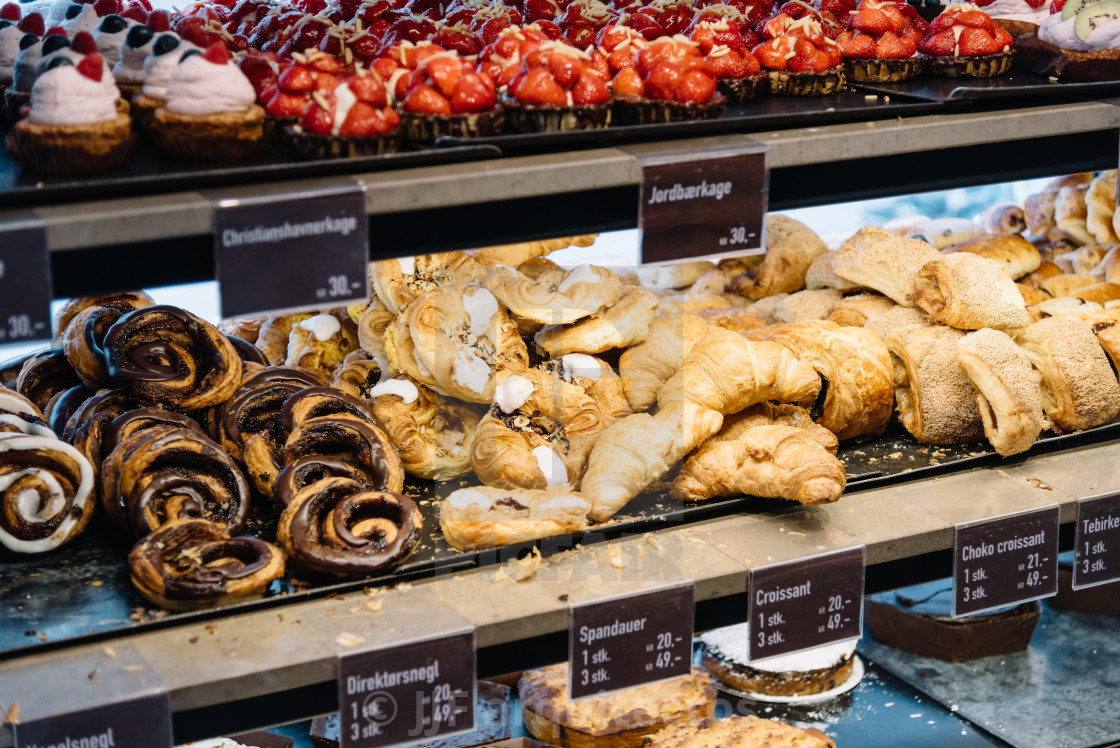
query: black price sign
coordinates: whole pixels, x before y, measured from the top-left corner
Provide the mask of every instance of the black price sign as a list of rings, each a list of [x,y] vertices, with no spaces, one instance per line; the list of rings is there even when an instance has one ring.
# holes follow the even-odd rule
[[[172,746],[169,705],[167,693],[158,693],[114,704],[101,706],[15,724],[15,748],[52,748],[60,746],[89,746],[97,748],[168,748]]]
[[[222,315],[226,317],[259,313],[341,306],[368,299],[368,224],[362,187],[355,182],[341,188],[296,196],[265,196],[217,201],[214,216],[216,275],[219,282]]]
[[[694,588],[691,582],[635,595],[572,605],[569,644],[570,679],[569,694],[572,700],[607,692],[624,689],[688,674],[691,669],[692,636],[694,628]]]
[[[1073,589],[1079,589],[1113,581],[1120,580],[1120,494],[1084,498],[1078,504],[1075,550],[1075,565],[1073,575]]]
[[[953,616],[957,617],[1021,603],[1057,594],[1057,572],[1059,507],[1051,506],[985,521],[957,526],[955,530]]]
[[[687,150],[668,154],[640,155],[643,162],[643,178],[640,203],[641,259],[643,263],[661,262],[716,254],[760,249],[763,245],[763,226],[767,205],[767,173],[765,147],[758,143],[748,149],[709,154]]]
[[[749,657],[751,661],[779,656],[860,637],[862,628],[864,567],[864,546],[858,546],[818,556],[751,570],[750,577],[749,620],[750,630]]]
[[[474,730],[475,666],[474,632],[469,631],[434,639],[425,640],[385,649],[342,655],[339,664],[340,735],[342,748],[371,748],[427,742],[435,738]]]
[[[41,222],[29,222],[9,227],[0,227],[0,344],[49,339],[51,335],[51,303],[52,295],[50,267],[45,227]]]

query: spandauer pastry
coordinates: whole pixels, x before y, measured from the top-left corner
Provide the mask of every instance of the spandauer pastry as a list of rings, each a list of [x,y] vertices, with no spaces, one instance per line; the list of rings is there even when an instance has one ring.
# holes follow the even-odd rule
[[[752,299],[760,299],[780,293],[789,293],[805,288],[807,272],[813,261],[829,249],[817,234],[800,222],[782,215],[770,215],[766,217],[765,233],[766,253],[761,263],[749,269],[732,282],[732,287],[737,293]]]
[[[647,738],[644,748],[715,748],[721,746],[767,746],[771,748],[835,748],[835,744],[826,734],[815,728],[802,729],[779,721],[750,716],[733,715],[725,718],[712,717],[698,721],[694,720],[667,727]]]
[[[1042,408],[1056,428],[1065,431],[1083,430],[1108,423],[1120,412],[1120,385],[1107,357],[1085,321],[1066,316],[1045,318],[1017,334],[1016,341],[1041,375]]]
[[[487,266],[507,265],[516,268],[534,259],[542,257],[555,251],[571,247],[588,247],[594,244],[599,234],[588,234],[579,236],[540,240],[506,245],[501,245],[474,250],[470,250],[469,254],[477,264]]]
[[[798,323],[825,319],[832,310],[842,299],[840,292],[834,289],[823,289],[819,290],[805,290],[794,293],[783,299],[776,307],[775,314],[779,321],[785,323]]]
[[[159,405],[185,411],[207,408],[227,401],[239,385],[243,365],[232,344],[210,324],[179,308],[168,306],[152,306],[124,314],[105,334],[104,349],[110,380],[117,386],[124,387],[141,403]]]
[[[845,297],[834,307],[825,320],[844,326],[863,327],[867,321],[872,315],[889,310],[897,305],[889,298],[873,294],[859,294],[852,296]]]
[[[928,326],[916,325],[895,330],[886,336],[886,343],[891,355],[894,372],[895,399],[901,423],[920,443],[940,445],[970,443],[983,437],[983,425],[972,386],[958,362],[958,346],[965,333],[942,325]]]
[[[538,366],[543,370],[557,375],[563,381],[580,387],[597,405],[606,425],[633,412],[625,394],[624,381],[606,361],[588,354],[572,353],[555,360],[544,362]]]
[[[285,315],[265,319],[260,326],[255,344],[265,355],[269,363],[275,366],[283,366],[287,359],[289,341],[292,329],[297,323],[310,319],[313,315],[309,313]]]
[[[231,537],[221,525],[203,519],[183,518],[170,521],[139,541],[129,554],[131,580],[142,596],[155,605],[172,610],[194,610],[227,605],[262,596],[273,581],[284,576],[285,555],[277,546],[253,537]]]
[[[969,253],[962,252],[943,255],[924,266],[916,276],[910,300],[929,315],[932,320],[960,329],[979,329],[987,327],[999,329],[1014,329],[1026,326],[1030,321],[1022,297],[1001,263]]]
[[[688,314],[658,315],[650,324],[646,340],[624,351],[619,359],[619,368],[624,390],[631,407],[637,412],[649,409],[656,401],[658,391],[683,365],[684,358],[696,342],[706,336],[710,329],[709,323],[700,316]]]
[[[1117,198],[1117,170],[1111,170],[1102,173],[1091,182],[1085,197],[1087,211],[1086,218],[1086,228],[1093,236],[1098,244],[1112,244],[1120,242],[1120,237],[1114,227]]]
[[[445,539],[454,549],[463,550],[498,547],[576,532],[586,528],[589,502],[565,485],[556,485],[541,489],[506,489],[481,486],[458,489],[440,503],[440,527]]]
[[[876,334],[861,327],[843,327],[831,322],[810,322],[799,324],[775,326],[762,331],[768,338],[787,347],[802,361],[812,366],[821,379],[820,393],[811,410],[819,424],[833,432],[840,441],[883,433],[890,419],[894,399],[892,365],[889,353],[882,341]]]
[[[689,675],[641,686],[614,694],[570,701],[568,697],[569,664],[563,663],[524,673],[518,685],[526,728],[537,739],[560,748],[588,748],[605,745],[621,748],[640,748],[645,738],[668,726],[695,718],[706,718],[715,714],[717,691],[711,679],[702,669],[694,668]]]
[[[967,239],[946,249],[944,253],[966,252],[999,262],[1013,279],[1019,279],[1039,269],[1041,262],[1041,256],[1035,246],[1019,235],[987,234]]]
[[[1098,280],[1092,276],[1069,273],[1065,273],[1048,278],[1039,283],[1039,288],[1054,297],[1067,296],[1080,289],[1097,284]]]
[[[1054,215],[1056,227],[1070,236],[1082,245],[1086,245],[1095,243],[1095,238],[1089,231],[1087,227],[1088,209],[1086,203],[1086,197],[1090,185],[1087,183],[1074,186],[1066,186],[1059,189],[1055,202]]]
[[[293,324],[289,337],[285,365],[329,373],[336,369],[348,354],[359,348],[357,327],[343,310],[335,310],[329,313],[319,314]]]
[[[52,436],[2,431],[0,435],[0,546],[14,553],[38,553],[53,550],[70,542],[84,530],[94,514],[94,473],[90,464],[76,449]]]
[[[983,422],[985,436],[999,455],[1008,456],[1028,450],[1047,425],[1041,406],[1040,377],[1025,354],[1006,333],[991,329],[983,329],[964,336],[958,343],[958,362],[976,392],[977,405]]]
[[[590,265],[581,265],[569,271],[554,271],[532,279],[507,266],[494,267],[482,280],[482,286],[487,289],[516,317],[543,324],[571,324],[616,303],[621,293],[621,283],[610,270]]]
[[[879,292],[903,306],[911,306],[910,295],[916,290],[915,286],[918,274],[926,264],[939,258],[940,254],[930,245],[923,241],[902,237],[883,229],[869,226],[863,228],[852,237],[843,243],[834,256],[832,263],[834,272],[842,278]]]
[[[481,408],[439,394],[415,383],[402,374],[375,385],[369,393],[370,409],[384,428],[407,473],[428,480],[444,481],[465,475],[470,471],[471,448],[481,416]]]
[[[467,252],[457,251],[385,260],[373,263],[371,270],[374,291],[384,306],[394,314],[398,314],[413,301],[426,292],[447,286],[462,286],[479,280],[487,274],[489,268],[477,262]]]
[[[245,478],[227,453],[199,430],[171,425],[160,425],[135,431],[121,441],[102,463],[100,486],[101,501],[108,515],[118,527],[140,538],[173,519],[199,517],[218,523],[230,534],[237,534],[243,526],[249,505],[249,488]]]
[[[363,576],[403,560],[414,551],[420,541],[423,519],[415,503],[399,493],[374,489],[363,483],[346,477],[331,476],[314,482],[302,488],[293,496],[281,515],[277,531],[278,541],[292,559],[308,569],[330,575],[344,577]]]
[[[330,386],[340,390],[351,396],[369,402],[372,389],[390,377],[389,367],[387,359],[382,358],[378,360],[371,357],[363,349],[350,352],[335,369],[331,376]]]
[[[471,466],[484,484],[505,489],[519,488],[542,489],[555,485],[578,485],[587,457],[606,424],[597,404],[578,386],[564,382],[558,374],[540,369],[531,369],[505,377],[495,390],[494,403],[479,423],[471,447]]]
[[[641,286],[647,289],[657,291],[675,289],[684,289],[694,285],[702,277],[717,267],[709,261],[701,260],[696,260],[644,267],[640,267],[636,270]]]
[[[991,235],[1003,235],[1012,236],[1022,234],[1028,227],[1025,210],[1014,202],[999,202],[989,206],[977,216],[976,221],[984,231]]]
[[[818,255],[813,261],[806,274],[806,289],[811,290],[834,289],[843,293],[848,293],[865,289],[859,285],[846,280],[836,275],[832,268],[833,251],[829,251]]]
[[[1037,304],[1050,300],[1052,298],[1050,294],[1037,288],[1020,283],[1015,284],[1028,309],[1028,313],[1030,313],[1030,307]]]
[[[569,353],[599,354],[615,348],[623,348],[645,340],[659,299],[649,291],[633,286],[624,286],[619,301],[615,304],[599,313],[586,317],[572,325],[547,325],[534,335],[533,339],[537,347],[551,358],[559,358]]]
[[[474,286],[446,286],[425,293],[404,311],[409,316],[408,329],[413,345],[413,357],[418,365],[422,363],[436,384],[433,390],[470,402],[491,403],[498,379],[496,375],[505,371],[519,372],[528,365],[528,352],[515,324],[490,291]]]

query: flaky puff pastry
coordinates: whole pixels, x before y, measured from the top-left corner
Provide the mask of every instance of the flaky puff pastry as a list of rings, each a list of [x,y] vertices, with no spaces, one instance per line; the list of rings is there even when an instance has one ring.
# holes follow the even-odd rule
[[[1116,243],[1120,240],[1114,227],[1114,218],[1117,202],[1117,170],[1111,170],[1102,173],[1091,182],[1085,196],[1086,208],[1086,228],[1098,244]]]
[[[762,328],[770,324],[757,316],[752,307],[735,307],[723,309],[710,309],[699,312],[695,315],[700,317],[714,327],[718,327],[737,332],[745,332]]]
[[[680,294],[673,294],[660,297],[657,309],[658,315],[686,313],[698,313],[704,311],[731,308],[732,304],[725,295],[708,295],[696,296],[687,292]]]
[[[469,286],[450,286],[428,292],[409,307],[409,331],[414,347],[415,360],[427,368],[443,393],[469,402],[488,403],[492,401],[498,372],[520,372],[528,366],[528,353],[516,325],[488,289]]]
[[[340,390],[351,396],[369,402],[372,389],[390,376],[387,359],[373,359],[362,349],[350,353],[334,371],[331,377],[330,386]]]
[[[944,250],[945,254],[964,252],[999,262],[1013,279],[1019,279],[1039,269],[1042,260],[1039,251],[1026,239],[1018,235],[986,234],[967,239]]]
[[[1091,274],[1096,277],[1105,282],[1120,282],[1120,246],[1113,246],[1105,255],[1094,269]]]
[[[821,395],[813,409],[819,423],[831,431],[841,440],[881,434],[891,418],[894,395],[892,367],[889,353],[881,338],[871,331],[858,327],[842,327],[832,322],[811,322],[793,325],[781,325],[770,328],[770,339],[787,347],[802,361],[812,366],[821,379]]]
[[[560,270],[543,273],[539,278],[533,279],[508,266],[496,266],[483,278],[482,283],[515,317],[543,324],[571,324],[617,302],[621,292],[621,283],[609,269],[588,265],[582,265],[570,271]]]
[[[1031,313],[1031,306],[1050,300],[1052,298],[1050,294],[1037,288],[1020,283],[1016,283],[1016,287],[1028,309],[1028,314]]]
[[[1004,457],[1029,450],[1047,423],[1042,410],[1039,376],[1024,353],[1006,333],[991,329],[983,329],[964,336],[958,343],[958,359],[962,369],[976,391],[977,405],[983,422],[984,432],[993,448]]]
[[[480,407],[443,396],[415,383],[404,375],[399,375],[372,388],[370,402],[371,409],[384,428],[399,456],[405,472],[423,479],[442,481],[462,476],[470,471],[470,448],[482,415]]]
[[[719,434],[702,445],[686,458],[679,474],[672,484],[671,495],[684,500],[695,501],[740,494],[792,500],[810,506],[834,502],[840,498],[846,485],[846,476],[843,464],[806,430],[784,425],[762,425],[747,429],[735,438],[721,439]]]
[[[557,373],[564,381],[578,386],[597,404],[604,419],[604,426],[634,412],[626,398],[623,380],[608,363],[588,354],[566,354],[561,359],[542,363],[539,367],[546,371]]]
[[[515,267],[534,259],[542,257],[552,252],[570,247],[590,247],[598,237],[597,233],[582,235],[541,240],[489,247],[469,251],[470,255],[476,263],[485,266],[507,265]]]
[[[833,257],[832,266],[835,273],[846,280],[877,291],[903,306],[913,305],[909,298],[915,289],[914,285],[919,272],[928,263],[940,257],[940,253],[930,245],[920,240],[905,238],[880,228],[869,226],[863,228],[842,244]]]
[[[479,423],[470,451],[471,466],[484,484],[500,488],[526,488],[539,489],[562,484],[578,485],[589,453],[603,431],[605,422],[597,404],[578,386],[564,382],[558,374],[540,369],[532,369],[504,377],[496,392],[495,403]]]
[[[645,340],[658,303],[658,297],[646,290],[633,286],[624,286],[619,301],[603,311],[585,318],[572,325],[547,325],[534,335],[533,339],[538,349],[551,358],[558,358],[569,353],[599,354],[616,348],[623,348]]]
[[[302,314],[286,315],[268,318],[261,324],[255,345],[264,353],[270,364],[277,366],[283,365],[287,359],[289,339],[293,326],[300,322],[311,318],[313,314]]]
[[[1107,357],[1095,338],[1088,322],[1069,316],[1059,316],[1040,320],[1017,334],[1016,341],[1041,375],[1042,407],[1054,426],[1064,431],[1082,430],[1109,423],[1120,411],[1120,385]]]
[[[240,338],[251,344],[255,344],[259,335],[260,329],[268,317],[246,317],[242,318],[233,318],[220,321],[217,325],[217,329],[224,335]]]
[[[632,408],[636,411],[648,410],[656,401],[657,393],[666,381],[678,371],[695,342],[707,335],[710,329],[709,323],[700,316],[686,314],[657,316],[650,324],[648,335],[645,341],[623,352],[619,361],[619,367],[625,393]]]
[[[1082,245],[1095,243],[1095,237],[1089,231],[1087,227],[1088,208],[1086,202],[1086,198],[1090,184],[1080,184],[1082,185],[1062,187],[1058,192],[1054,208],[1055,221],[1057,228],[1066,233]]]
[[[386,329],[384,340],[385,354],[389,363],[389,371],[394,374],[399,373],[407,374],[411,379],[441,394],[448,394],[435,379],[430,369],[416,355],[415,347],[411,335],[409,321],[411,314],[411,308],[406,308]]]
[[[806,289],[811,290],[833,289],[843,292],[851,292],[864,289],[859,285],[846,280],[835,274],[832,268],[833,250],[817,256],[813,261],[806,275]]]
[[[958,329],[973,330],[988,327],[998,329],[1015,329],[1026,326],[1030,321],[1023,298],[1002,265],[996,261],[968,253],[955,253],[941,256],[924,266],[918,274],[910,298],[913,303],[927,313],[933,321],[943,323]]]
[[[765,232],[766,253],[760,265],[748,270],[733,281],[733,287],[735,291],[751,299],[758,299],[782,292],[791,293],[805,288],[807,273],[812,263],[818,256],[827,252],[828,248],[816,233],[800,222],[782,215],[770,215],[766,217]]]
[[[724,423],[718,435],[725,440],[737,438],[748,429],[763,425],[785,425],[805,430],[831,454],[837,454],[839,441],[833,433],[813,420],[809,409],[797,405],[766,403],[760,403],[724,418]]]
[[[973,442],[983,437],[983,425],[972,386],[958,362],[958,344],[965,334],[956,329],[940,325],[930,326],[914,325],[893,331],[887,336],[886,343],[891,355],[894,374],[895,400],[902,425],[921,443],[944,445]]]
[[[390,312],[397,314],[424,293],[442,287],[464,285],[481,279],[489,268],[475,262],[466,252],[455,251],[375,262],[370,272],[375,294]]]
[[[1054,297],[1060,297],[1067,296],[1079,289],[1097,284],[1097,279],[1087,275],[1080,275],[1069,273],[1065,273],[1047,278],[1039,284],[1039,288]]]
[[[825,319],[842,326],[863,327],[871,316],[888,310],[897,306],[891,299],[875,294],[859,294],[842,299],[834,308]]]
[[[374,297],[357,322],[357,331],[359,346],[374,359],[386,357],[384,345],[384,339],[388,328],[392,323],[395,317],[380,300]]]
[[[1035,288],[1040,288],[1042,282],[1052,277],[1063,274],[1063,270],[1059,266],[1052,262],[1043,260],[1038,269],[1020,280],[1020,283]]]
[[[694,284],[703,276],[716,268],[713,263],[703,260],[677,262],[662,265],[638,267],[636,272],[641,284],[645,288],[656,291],[676,290],[688,288]]]
[[[505,489],[479,486],[460,489],[450,494],[440,505],[440,526],[444,537],[451,546],[459,550],[468,550],[498,547],[576,532],[587,527],[588,501],[566,486],[552,486],[545,489]]]
[[[288,351],[285,365],[323,372],[328,375],[334,371],[351,352],[359,349],[359,344],[356,326],[344,309],[337,309],[297,323],[292,328],[289,336]],[[321,340],[316,320],[329,315],[338,321],[338,330]]]

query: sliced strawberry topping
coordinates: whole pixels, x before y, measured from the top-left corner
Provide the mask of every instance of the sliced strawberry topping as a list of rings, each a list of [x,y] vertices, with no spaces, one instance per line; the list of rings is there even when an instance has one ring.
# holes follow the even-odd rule
[[[548,106],[567,106],[567,93],[555,80],[546,67],[538,67],[528,70],[519,82],[513,92],[518,101],[526,104]]]
[[[165,10],[154,10],[149,13],[146,24],[152,29],[153,33],[157,34],[165,32],[170,30],[170,14]]]
[[[220,42],[215,42],[206,48],[203,53],[202,57],[211,63],[221,65],[228,64],[232,58],[225,44]]]
[[[450,102],[432,86],[422,83],[415,86],[410,86],[407,94],[404,99],[403,104],[406,111],[422,114],[449,115],[451,111]]]
[[[917,51],[916,45],[913,41],[898,36],[888,31],[878,41],[875,53],[876,59],[906,59],[912,57]]]

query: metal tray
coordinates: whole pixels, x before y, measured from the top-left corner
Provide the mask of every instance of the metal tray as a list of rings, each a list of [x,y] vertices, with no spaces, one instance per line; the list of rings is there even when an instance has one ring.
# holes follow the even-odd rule
[[[1120,80],[1095,82],[1055,82],[1044,76],[1020,70],[1014,70],[1011,74],[996,78],[980,79],[947,78],[932,76],[924,76],[912,81],[897,83],[852,83],[852,86],[861,90],[894,96],[899,95],[917,98],[932,102],[958,102],[1020,97],[1036,98],[1050,96],[1065,96],[1094,97],[1120,92]]]

